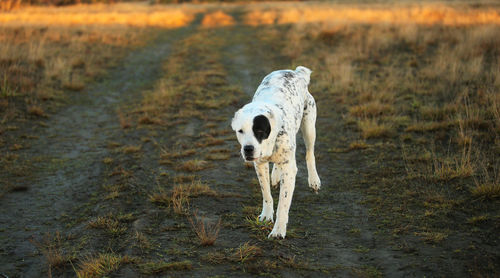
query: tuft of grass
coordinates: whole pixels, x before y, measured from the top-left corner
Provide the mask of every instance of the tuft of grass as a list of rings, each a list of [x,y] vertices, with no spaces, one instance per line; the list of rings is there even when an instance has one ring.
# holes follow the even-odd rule
[[[371,250],[370,249],[364,246],[360,245],[358,245],[354,250],[355,252],[360,253],[367,253]]]
[[[120,255],[114,254],[100,254],[95,257],[88,257],[80,262],[76,271],[76,276],[79,278],[104,277],[115,271],[119,268],[121,264],[128,261],[128,257],[123,257]]]
[[[467,219],[467,223],[474,225],[476,225],[487,221],[488,220],[488,216],[486,215],[482,215],[478,216],[474,216]]]
[[[358,127],[360,128],[362,137],[365,139],[374,138],[383,138],[392,137],[394,134],[394,130],[393,126],[387,123],[382,123],[376,120],[372,119],[366,119],[358,121]]]
[[[471,192],[474,197],[485,200],[491,200],[500,198],[500,175],[498,170],[493,170],[493,174],[484,164],[481,167],[483,168],[483,172],[479,178],[474,180],[475,186],[471,188]],[[498,166],[494,168],[494,169],[498,169]]]
[[[68,254],[64,251],[62,238],[60,232],[58,231],[54,234],[46,233],[43,238],[39,241],[33,238],[29,240],[43,255],[47,262],[48,268],[48,276],[52,278],[52,269],[63,266],[70,262],[75,257]]]
[[[161,148],[161,150],[160,157],[162,161],[167,161],[171,159],[181,158],[185,157],[190,156],[196,153],[196,149],[191,149],[174,151],[170,150],[170,151],[165,148]]]
[[[142,146],[138,145],[140,146],[128,145],[130,146],[123,146],[121,149],[122,152],[126,154],[130,154],[139,152],[141,150]]]
[[[12,97],[17,95],[16,90],[12,88],[11,84],[9,82],[9,78],[7,74],[7,72],[4,72],[2,83],[0,87],[0,97],[4,97],[2,98],[8,97]]]
[[[150,250],[153,246],[151,242],[146,236],[144,233],[137,231],[136,231],[135,235],[135,239],[137,243],[135,245],[139,247],[142,250]]]
[[[20,150],[24,148],[23,147],[21,144],[19,144],[16,143],[12,145],[9,149],[9,150],[14,151]]]
[[[149,199],[151,202],[156,204],[168,206],[170,202],[171,198],[171,194],[168,193],[164,188],[160,187],[155,192],[149,195]]]
[[[463,178],[472,176],[475,172],[475,165],[471,158],[472,146],[470,143],[468,146],[464,146],[460,154],[460,157],[451,159],[449,157],[439,158],[435,153],[433,156],[433,177],[438,180],[447,181],[456,178]]]
[[[361,234],[361,230],[358,228],[353,228],[349,230],[349,233],[356,236],[360,236]]]
[[[40,117],[46,117],[45,111],[44,110],[41,106],[36,104],[33,104],[29,106],[28,105],[27,110],[28,114]]]
[[[90,221],[87,225],[91,228],[101,229],[113,236],[118,236],[126,232],[127,228],[121,224],[119,220],[112,216],[100,216],[95,219]]]
[[[194,160],[189,160],[184,162],[180,164],[176,167],[176,170],[188,171],[189,172],[200,171],[205,169],[209,167],[210,165],[207,161],[203,160],[193,159]]]
[[[356,142],[351,142],[349,146],[349,150],[353,150],[364,149],[368,148],[370,146],[364,141],[354,141]]]
[[[375,117],[385,115],[390,115],[394,113],[394,107],[388,104],[382,103],[379,101],[374,101],[372,102],[366,103],[350,107],[349,109],[349,113],[353,116],[360,117]]]
[[[173,190],[170,200],[170,204],[173,210],[176,214],[183,215],[187,214],[189,211],[189,197],[184,190]]]
[[[256,215],[258,215],[260,208],[259,206],[244,206],[242,209],[242,214],[246,216],[251,218],[255,216]]]
[[[244,263],[246,262],[254,259],[262,254],[262,250],[259,246],[251,244],[248,242],[245,243],[240,245],[231,255],[228,259],[231,261],[235,262]]]
[[[113,158],[109,157],[105,157],[103,160],[103,163],[106,164],[111,164],[113,162]]]
[[[196,178],[196,176],[194,175],[178,175],[173,178],[173,182],[176,183],[194,182]]]
[[[217,11],[215,12],[209,13],[205,15],[201,23],[202,27],[216,27],[229,26],[234,24],[235,22],[234,18],[230,15],[227,14],[222,11]]]
[[[500,198],[500,184],[491,182],[490,183],[478,184],[474,187],[471,190],[472,195],[477,198],[489,200],[496,199]]]
[[[421,239],[428,243],[433,243],[433,244],[442,242],[444,240],[449,236],[446,233],[430,231],[431,232],[415,232],[415,235],[423,238]]]
[[[217,196],[217,192],[209,187],[209,186],[205,184],[198,180],[188,184],[182,184],[178,185],[173,188],[173,192],[179,191],[183,191],[188,197],[196,197],[201,195],[210,196]]]
[[[407,132],[418,132],[422,133],[427,132],[441,130],[446,130],[450,128],[453,124],[454,123],[446,121],[442,122],[427,121],[425,122],[418,122],[410,125],[404,130]]]
[[[121,127],[122,129],[126,129],[132,127],[131,118],[125,115],[124,114],[121,110],[117,110],[118,119]]]
[[[171,192],[169,192],[162,187],[160,187],[153,193],[148,196],[151,202],[162,205],[167,205],[173,209],[175,213],[183,215],[189,211],[189,197],[196,197],[201,195],[212,196],[218,196],[217,192],[210,188],[208,185],[201,183],[201,181],[194,181],[189,184],[182,184],[174,186]]]
[[[202,259],[208,262],[213,265],[216,264],[220,264],[224,262],[227,259],[225,254],[222,252],[217,251],[213,252],[210,252],[203,256]]]
[[[180,270],[191,270],[192,268],[192,264],[190,261],[186,260],[187,261],[173,262],[149,262],[141,264],[138,265],[139,269],[140,269],[141,273],[149,275],[159,274],[168,271],[175,270],[179,271]]]
[[[251,231],[255,233],[258,239],[267,239],[268,234],[272,231],[273,227],[273,223],[269,221],[264,221],[266,222],[259,221],[258,217],[246,217],[245,221],[246,225],[250,228]]]
[[[191,225],[192,229],[195,233],[200,241],[200,245],[205,246],[209,246],[214,244],[218,236],[220,230],[221,224],[221,219],[214,223],[210,223],[206,221],[205,217],[198,217],[197,212],[194,212],[193,217],[188,218]]]
[[[62,86],[62,88],[72,91],[81,91],[85,88],[85,84],[82,81],[78,80],[70,80],[72,81],[65,82]]]

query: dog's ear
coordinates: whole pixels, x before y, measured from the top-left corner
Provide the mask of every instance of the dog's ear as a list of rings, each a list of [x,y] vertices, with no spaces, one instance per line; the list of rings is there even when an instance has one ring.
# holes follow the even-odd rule
[[[241,109],[237,110],[239,111],[236,111],[232,120],[231,125],[232,128],[235,132],[238,128],[239,129],[240,124],[239,123],[239,117],[241,113]]]
[[[259,143],[268,138],[270,133],[271,133],[271,125],[269,120],[266,116],[262,115],[259,115],[255,117],[253,121],[253,125],[252,129],[255,137]]]

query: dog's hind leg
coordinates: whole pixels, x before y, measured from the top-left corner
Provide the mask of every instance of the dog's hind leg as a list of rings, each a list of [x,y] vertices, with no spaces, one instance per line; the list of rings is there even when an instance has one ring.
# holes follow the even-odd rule
[[[268,220],[273,222],[273,217],[274,213],[273,206],[273,201],[270,189],[269,176],[269,163],[268,162],[264,163],[253,163],[257,174],[261,189],[263,197],[263,207],[262,212],[259,217],[259,221],[264,221]]]
[[[315,142],[316,136],[316,132],[315,125],[317,113],[316,104],[314,98],[307,92],[306,103],[305,101],[304,112],[301,127],[303,138],[305,143],[306,151],[306,161],[308,173],[308,179],[309,187],[316,192],[320,189],[321,183],[320,179],[317,173],[315,160],[314,149]]]
[[[271,185],[275,188],[279,185],[281,178],[281,172],[279,167],[277,167],[276,163],[274,163],[271,176]]]

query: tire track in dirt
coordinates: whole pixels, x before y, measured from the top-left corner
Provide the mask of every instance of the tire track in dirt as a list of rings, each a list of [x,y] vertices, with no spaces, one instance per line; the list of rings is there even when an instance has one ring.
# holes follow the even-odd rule
[[[0,210],[0,221],[3,231],[0,240],[0,263],[3,267],[2,272],[29,277],[39,277],[46,269],[44,260],[37,254],[36,249],[28,240],[34,235],[39,236],[47,232],[64,231],[66,223],[57,220],[60,216],[69,213],[80,204],[87,202],[94,191],[104,180],[105,166],[102,162],[104,158],[109,156],[108,143],[114,141],[120,134],[121,129],[116,112],[119,103],[138,99],[142,90],[149,88],[160,77],[163,62],[169,54],[171,42],[191,31],[193,26],[170,31],[159,31],[158,37],[144,48],[136,50],[129,54],[116,69],[111,70],[110,74],[100,82],[89,87],[87,91],[71,96],[69,101],[70,105],[51,117],[47,122],[47,128],[24,154],[27,159],[37,157],[39,161],[27,176],[22,178],[13,178],[17,184],[27,186],[30,190],[20,193],[12,193],[2,199]]]

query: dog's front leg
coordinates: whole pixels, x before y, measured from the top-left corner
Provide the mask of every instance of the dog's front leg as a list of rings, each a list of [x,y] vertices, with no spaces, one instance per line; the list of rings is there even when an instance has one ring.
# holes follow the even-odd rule
[[[288,221],[288,215],[293,195],[297,170],[295,159],[291,159],[286,163],[279,165],[282,174],[281,177],[282,180],[280,189],[279,200],[277,211],[276,222],[273,229],[269,235],[269,237],[280,237],[285,238],[286,234],[286,230]]]
[[[261,189],[263,197],[263,207],[262,212],[259,217],[259,221],[264,221],[268,220],[273,222],[273,216],[274,212],[273,207],[273,201],[270,189],[269,174],[269,162],[263,163],[259,163],[254,162],[254,166],[257,174]]]

